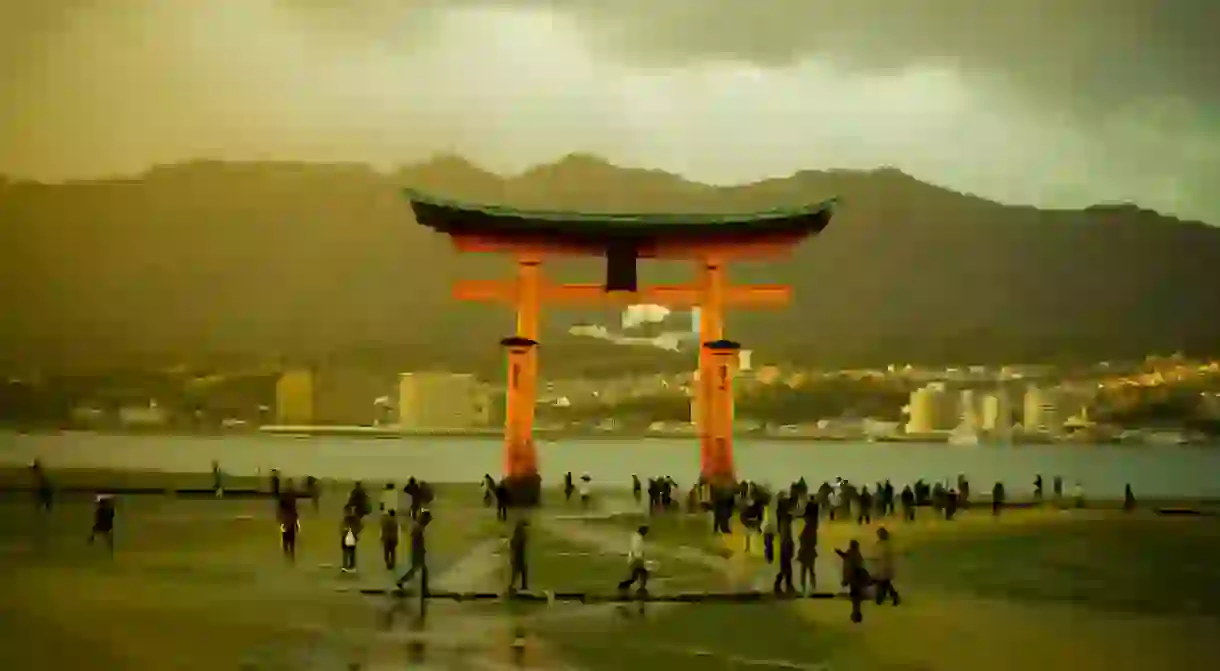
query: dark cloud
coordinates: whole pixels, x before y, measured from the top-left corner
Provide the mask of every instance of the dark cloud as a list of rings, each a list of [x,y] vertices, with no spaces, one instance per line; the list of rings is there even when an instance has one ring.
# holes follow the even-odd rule
[[[624,163],[657,167],[712,181],[745,181],[806,168],[899,166],[921,177],[1009,202],[1080,206],[1100,199],[1133,199],[1160,209],[1220,221],[1220,64],[1220,0],[200,0],[0,0],[0,171],[54,178],[139,170],[148,164],[199,157],[371,161],[383,166],[418,159],[430,151],[456,151],[496,169],[515,170],[572,151],[590,151]]]
[[[945,66],[982,79],[1002,79],[1045,102],[1068,101],[1089,108],[1106,108],[1143,98],[1181,97],[1210,105],[1220,104],[1220,38],[1220,3],[1213,0],[707,0],[518,0],[510,5],[549,7],[576,15],[598,48],[609,57],[642,65],[682,65],[715,59],[748,61],[762,65],[781,65],[805,57],[824,57],[840,65],[867,70],[889,70],[925,66]],[[505,5],[507,0],[464,0],[468,5]]]

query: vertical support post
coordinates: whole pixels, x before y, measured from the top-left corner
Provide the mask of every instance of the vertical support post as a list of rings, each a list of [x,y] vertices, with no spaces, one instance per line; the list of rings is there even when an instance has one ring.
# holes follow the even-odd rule
[[[504,475],[510,507],[533,507],[540,501],[540,476],[538,468],[536,449],[532,434],[536,391],[529,369],[530,358],[536,355],[537,343],[531,339],[519,337],[502,339],[501,344],[506,347],[508,360],[504,457]]]
[[[737,343],[725,340],[706,342],[702,348],[706,353],[709,365],[708,383],[704,388],[707,393],[707,405],[709,413],[705,420],[708,428],[707,435],[703,442],[705,456],[702,466],[702,472],[707,482],[715,487],[730,486],[736,482],[732,448],[734,391],[733,387],[740,347]]]
[[[529,256],[519,256],[517,260],[517,326],[515,336],[538,342],[540,338],[541,284],[542,280],[541,259]],[[531,435],[535,416],[538,373],[539,369],[537,347],[531,347],[525,356],[523,372],[529,393],[529,403],[522,402],[522,419],[528,424]]]
[[[721,341],[724,337],[724,268],[722,262],[714,257],[701,260],[697,281],[700,292],[699,335],[701,342]],[[699,356],[698,379],[695,385],[696,403],[696,433],[700,438],[701,464],[708,465],[710,457],[709,451],[712,441],[709,420],[713,411],[710,406],[711,393],[708,389],[713,377],[710,360],[710,354],[706,348],[701,347]]]

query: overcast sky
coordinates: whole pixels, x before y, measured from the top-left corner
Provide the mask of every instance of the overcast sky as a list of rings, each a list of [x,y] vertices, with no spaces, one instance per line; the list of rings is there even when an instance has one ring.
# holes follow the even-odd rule
[[[1060,207],[1126,199],[1186,217],[1220,220],[1220,0],[0,0],[0,172],[43,180],[139,172],[151,164],[197,158],[365,161],[386,167],[452,151],[499,172],[511,172],[576,151],[598,153],[619,164],[666,169],[709,183],[738,183],[810,168],[897,166],[920,178],[1005,201]]]

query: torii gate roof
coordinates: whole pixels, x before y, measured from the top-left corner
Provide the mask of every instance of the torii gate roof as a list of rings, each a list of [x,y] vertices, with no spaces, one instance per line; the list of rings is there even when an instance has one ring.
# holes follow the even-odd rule
[[[696,238],[704,242],[737,240],[744,241],[776,237],[799,239],[822,232],[829,223],[838,200],[831,199],[804,206],[780,208],[742,214],[610,213],[592,213],[517,209],[494,205],[466,203],[442,198],[407,189],[406,194],[419,224],[453,236],[489,236],[512,239],[547,239],[594,245],[618,241],[649,242]]]

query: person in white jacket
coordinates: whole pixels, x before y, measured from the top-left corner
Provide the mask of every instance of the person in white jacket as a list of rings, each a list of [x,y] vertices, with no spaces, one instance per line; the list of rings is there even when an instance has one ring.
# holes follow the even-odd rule
[[[638,583],[640,592],[646,590],[648,577],[645,548],[645,538],[649,530],[648,525],[642,525],[631,536],[627,557],[629,574],[627,578],[619,583],[619,590],[625,592],[634,584]]]

